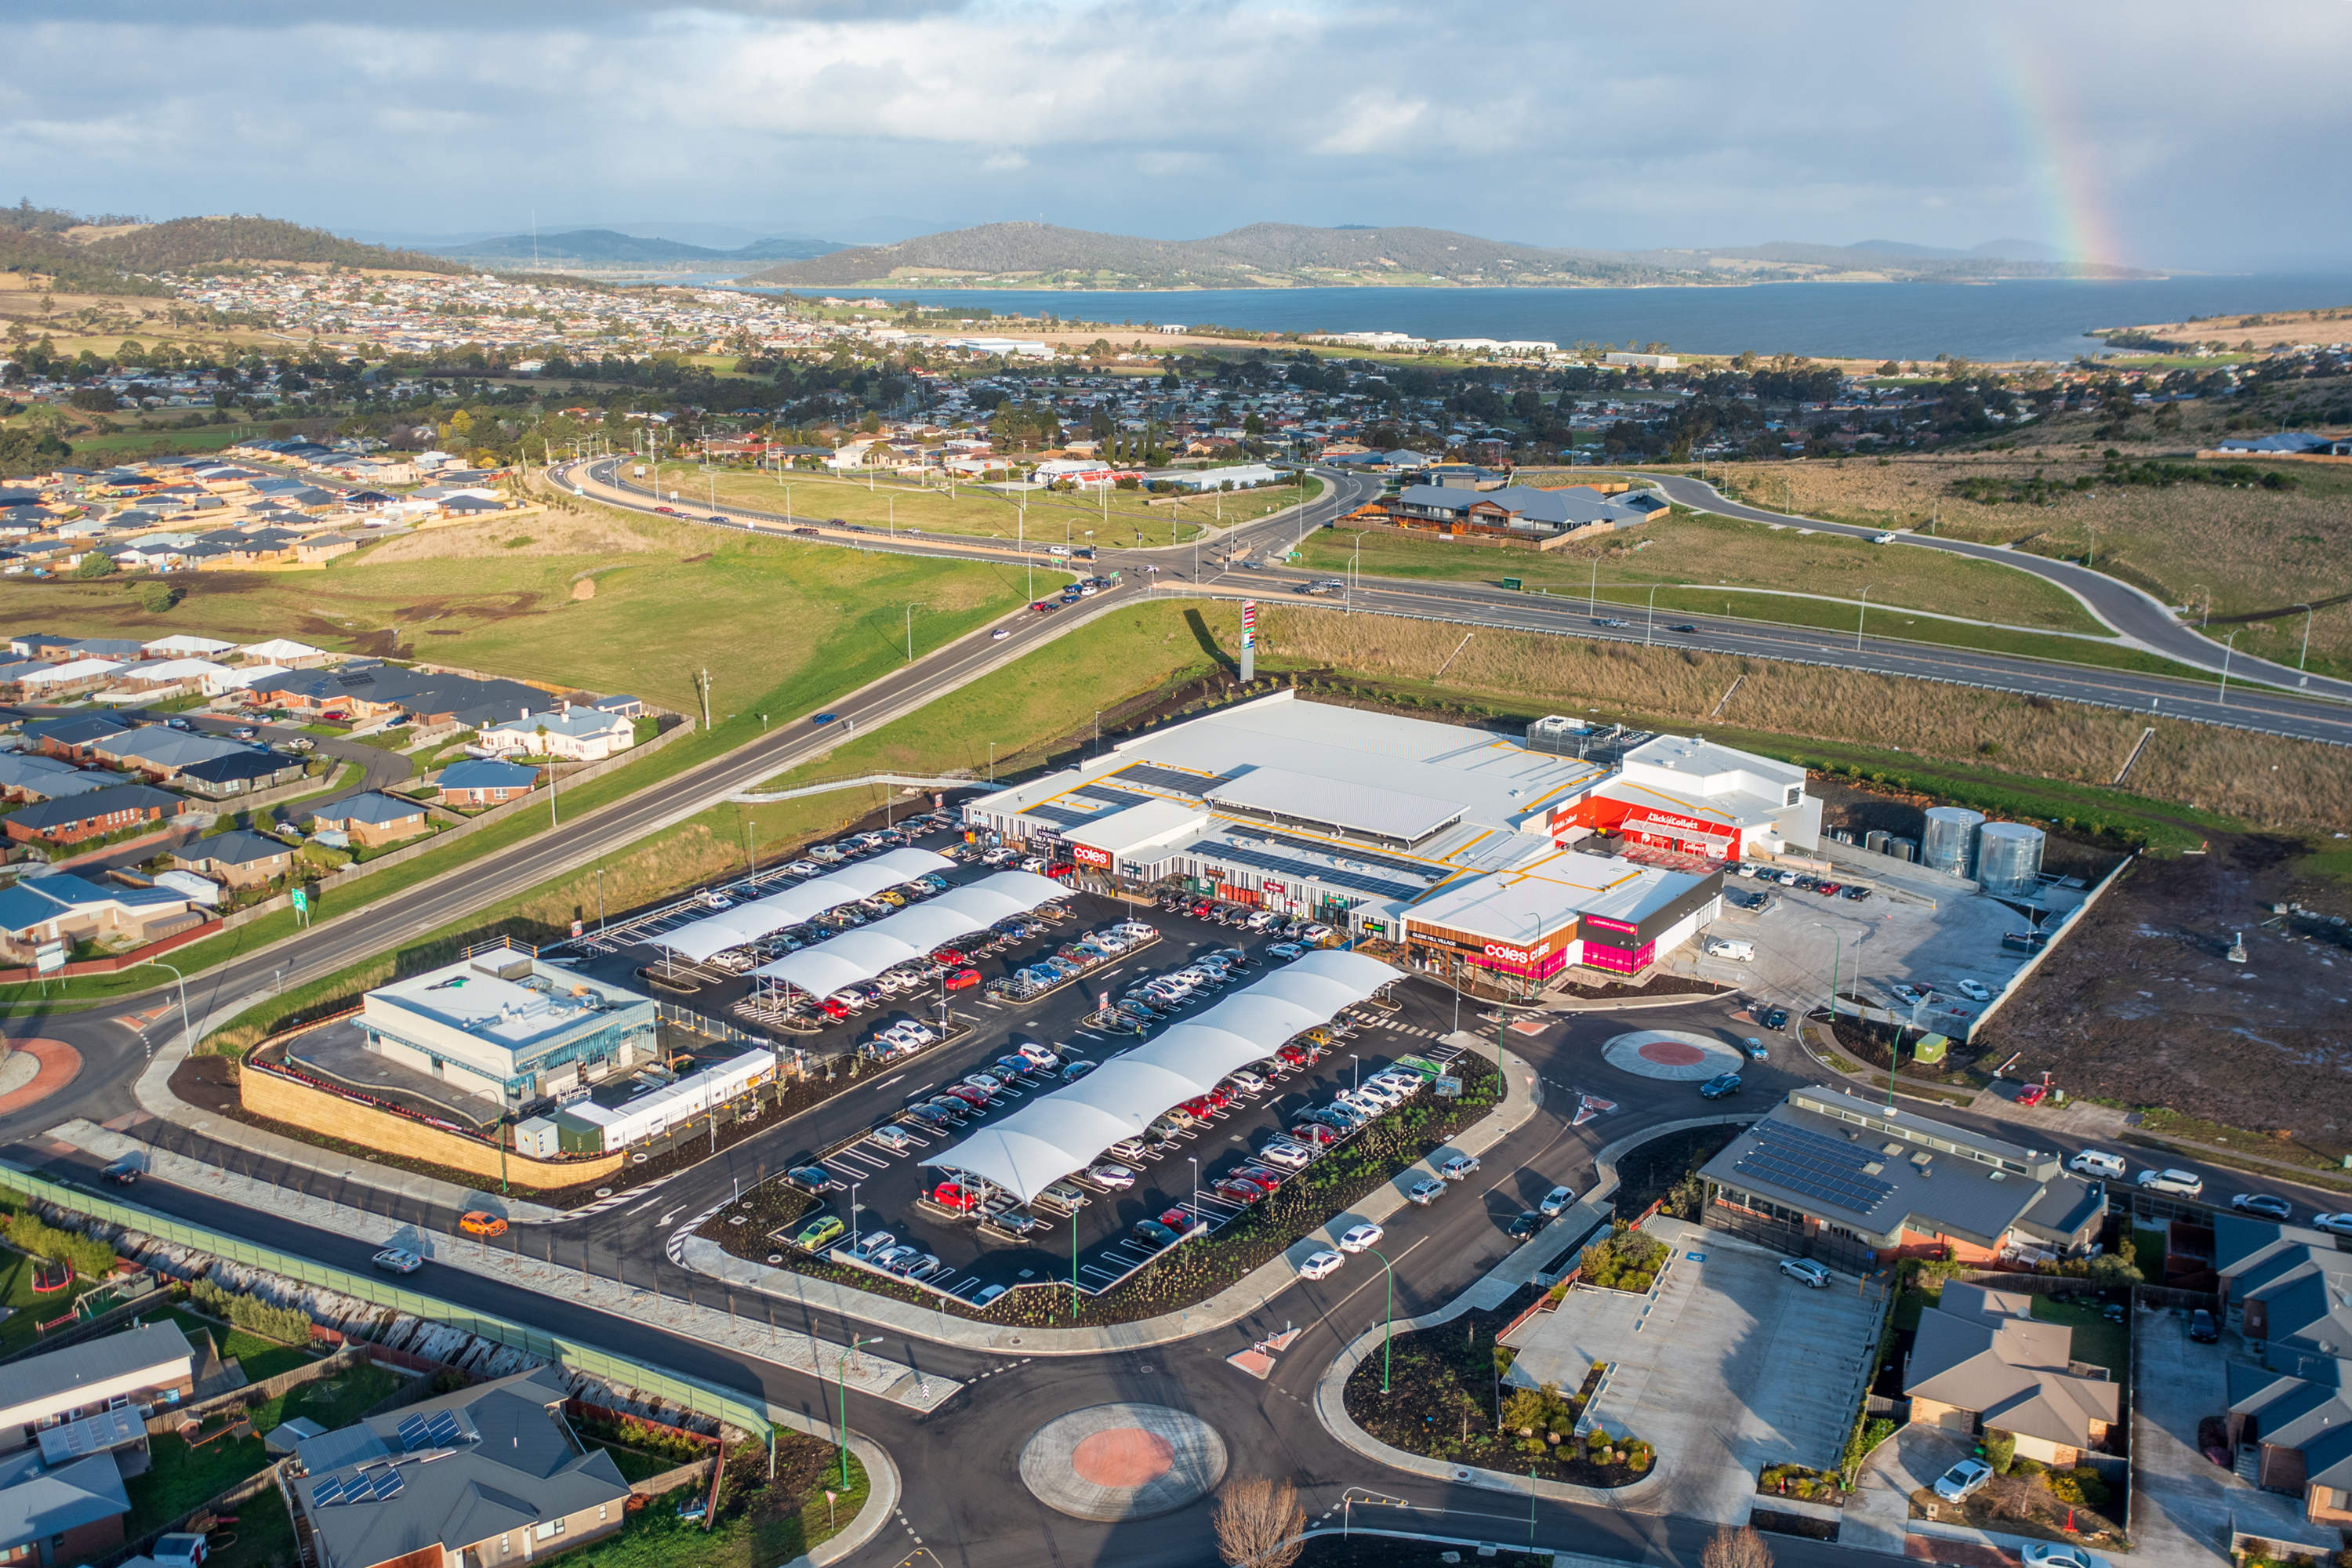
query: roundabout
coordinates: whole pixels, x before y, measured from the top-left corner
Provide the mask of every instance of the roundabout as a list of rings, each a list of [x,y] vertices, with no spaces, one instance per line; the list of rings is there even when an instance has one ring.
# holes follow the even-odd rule
[[[1022,1450],[1019,1468],[1023,1481],[1040,1500],[1071,1517],[1107,1522],[1144,1520],[1185,1507],[1216,1487],[1228,1463],[1225,1444],[1214,1429],[1196,1416],[1166,1406],[1122,1403],[1093,1406],[1060,1416],[1039,1428]]]
[[[1602,1056],[1611,1065],[1635,1076],[1664,1081],[1701,1081],[1725,1072],[1738,1072],[1745,1064],[1745,1057],[1737,1047],[1721,1040],[1694,1033],[1674,1030],[1643,1030],[1615,1036],[1602,1046]]]

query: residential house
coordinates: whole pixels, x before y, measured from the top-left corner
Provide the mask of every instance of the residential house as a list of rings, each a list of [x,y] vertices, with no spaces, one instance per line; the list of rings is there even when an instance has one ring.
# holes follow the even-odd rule
[[[487,752],[520,751],[526,753],[583,762],[602,761],[635,744],[635,725],[629,718],[565,702],[557,709],[537,712],[524,711],[518,719],[479,728],[476,743]]]
[[[427,811],[422,805],[371,791],[319,807],[310,817],[312,831],[325,830],[342,834],[352,842],[370,848],[422,834],[427,828]]]
[[[92,747],[123,732],[124,725],[118,718],[95,714],[76,714],[52,720],[25,723],[20,733],[37,752],[74,762],[91,762],[96,760]]]
[[[238,651],[247,661],[274,664],[291,669],[313,668],[331,662],[333,656],[321,649],[289,638],[277,638],[242,647]]]
[[[251,745],[225,737],[194,731],[176,730],[162,724],[147,724],[130,729],[116,735],[89,742],[89,751],[100,760],[131,769],[159,782],[175,780],[186,766],[222,757],[255,754]]]
[[[200,691],[207,679],[227,673],[229,668],[201,658],[176,658],[150,660],[124,668],[118,679],[118,686],[137,690],[148,697],[160,697],[176,690]]]
[[[81,769],[50,756],[8,752],[0,754],[0,797],[16,802],[43,801],[93,792],[124,781],[120,775]]]
[[[29,805],[0,819],[0,826],[12,840],[65,847],[147,824],[159,823],[183,815],[188,803],[181,796],[141,784],[120,784],[99,790]]]
[[[168,1393],[185,1397],[194,1392],[196,1355],[185,1334],[167,1321],[142,1325],[0,1365],[0,1454],[35,1447],[43,1430],[99,1413],[120,1403],[152,1404]]]
[[[2332,1357],[2316,1360],[2306,1368],[2307,1375],[2291,1375],[2237,1361],[2226,1364],[2227,1395],[2226,1436],[2231,1456],[2253,1452],[2253,1482],[2265,1489],[2302,1498],[2306,1520],[2335,1531],[2352,1526],[2352,1403],[2346,1387],[2352,1363]]]
[[[323,564],[331,560],[356,551],[360,547],[359,541],[340,533],[329,533],[299,540],[294,548],[296,561],[305,564]]]
[[[0,891],[0,957],[16,965],[29,964],[43,943],[121,941],[134,944],[159,940],[202,922],[185,896],[161,887],[138,888],[114,882],[93,882],[68,873],[26,878]]]
[[[174,786],[206,799],[219,800],[265,790],[297,782],[305,774],[304,763],[264,749],[241,747],[238,751],[205,759],[182,766],[171,781]]]
[[[302,1557],[331,1568],[520,1568],[620,1531],[632,1492],[608,1451],[582,1444],[562,1412],[569,1390],[554,1367],[543,1367],[390,1412],[321,1436],[296,1441],[289,1479]]]
[[[613,695],[598,700],[590,705],[598,710],[634,719],[644,715],[649,711],[646,703],[633,695]]]
[[[529,795],[538,782],[539,769],[494,759],[469,759],[454,763],[445,768],[437,780],[443,803],[455,806],[483,806],[499,805]]]
[[[124,668],[118,661],[106,658],[78,658],[23,676],[16,683],[28,701],[58,702],[91,693],[110,683],[116,672]]]
[[[174,868],[208,876],[236,889],[260,887],[291,871],[295,851],[281,840],[244,828],[189,841],[172,857]]]
[[[175,635],[146,642],[142,647],[146,658],[161,659],[194,658],[211,659],[234,651],[236,645],[217,639],[190,635]]]
[[[2082,1256],[2096,1238],[2105,1203],[2105,1186],[2064,1172],[2059,1156],[1826,1087],[1801,1088],[1738,1136],[1700,1171],[1709,1189],[1703,1224],[1846,1267],[1871,1269],[1895,1257],[1927,1257],[1985,1263],[2024,1257]]]
[[[51,1465],[37,1447],[0,1458],[0,1563],[44,1568],[87,1563],[121,1545],[125,1538],[124,1521],[131,1508],[121,1465],[113,1453],[99,1453]]]
[[[2072,1359],[2072,1327],[2032,1318],[2032,1296],[1954,1281],[1945,1284],[1940,1305],[1924,1310],[1905,1374],[1911,1421],[1967,1437],[1994,1429],[2013,1435],[2018,1455],[2057,1468],[2074,1468],[2084,1453],[2103,1451],[2110,1428],[2120,1420],[2119,1385],[2109,1379],[2106,1368]]]

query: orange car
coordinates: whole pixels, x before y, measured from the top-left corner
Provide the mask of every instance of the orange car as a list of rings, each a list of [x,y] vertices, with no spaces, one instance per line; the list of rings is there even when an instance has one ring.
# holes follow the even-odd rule
[[[461,1216],[457,1227],[460,1232],[479,1237],[493,1237],[503,1235],[508,1230],[508,1222],[502,1217],[482,1211],[469,1211]]]

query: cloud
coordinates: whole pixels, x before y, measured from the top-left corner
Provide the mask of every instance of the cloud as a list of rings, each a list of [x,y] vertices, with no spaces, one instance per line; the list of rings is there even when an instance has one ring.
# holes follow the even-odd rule
[[[732,0],[678,5],[603,0],[421,1],[359,17],[288,0],[222,0],[195,10],[152,0],[18,0],[0,122],[24,195],[84,209],[249,212],[381,231],[520,227],[528,208],[624,222],[655,214],[818,233],[887,206],[940,227],[1013,211],[1171,237],[1209,234],[1255,220],[1412,222],[1551,244],[1616,247],[1891,237],[1960,247],[1996,236],[2111,233],[2131,258],[2189,266],[2249,266],[2283,253],[2352,255],[2352,175],[2324,150],[2348,141],[2340,82],[2352,61],[2352,4],[2273,0],[2258,26],[2220,25],[2201,3],[1986,0],[1968,8],[1794,0],[1762,8],[1695,0],[1628,7],[1586,0],[1492,0],[1474,7],[1333,0]]]

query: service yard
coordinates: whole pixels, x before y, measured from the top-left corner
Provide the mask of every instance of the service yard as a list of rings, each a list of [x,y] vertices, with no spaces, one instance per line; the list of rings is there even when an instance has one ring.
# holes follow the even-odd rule
[[[2274,915],[2273,905],[2307,900],[2314,910],[2344,907],[2342,888],[2297,878],[2294,859],[2301,847],[2260,836],[2214,837],[2207,855],[2140,859],[2065,938],[2022,992],[1987,1028],[1989,1048],[2022,1054],[2009,1076],[2035,1079],[2046,1068],[2069,1091],[2132,1108],[2159,1106],[2188,1116],[2293,1141],[2331,1163],[2352,1145],[2352,940],[2329,913]],[[2242,936],[2245,963],[2229,960],[2233,940]]]

